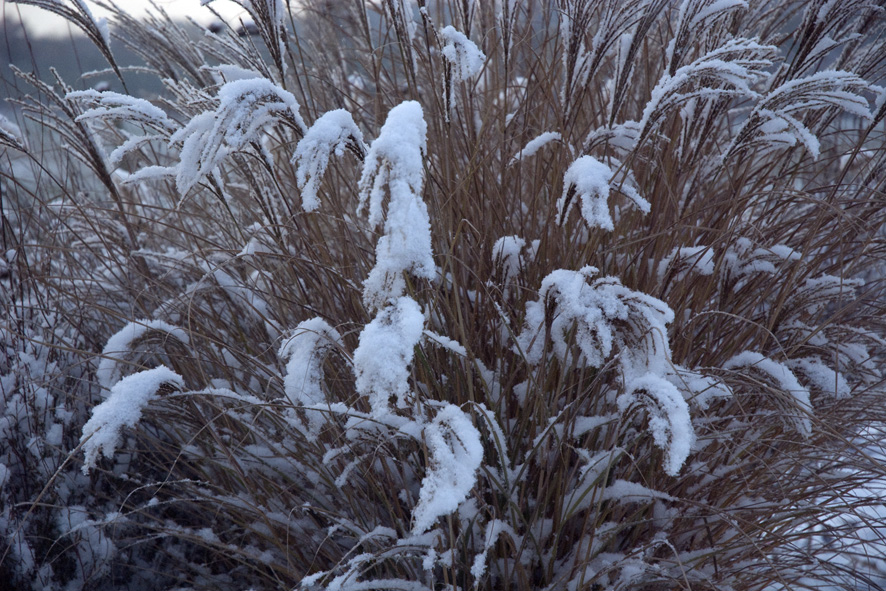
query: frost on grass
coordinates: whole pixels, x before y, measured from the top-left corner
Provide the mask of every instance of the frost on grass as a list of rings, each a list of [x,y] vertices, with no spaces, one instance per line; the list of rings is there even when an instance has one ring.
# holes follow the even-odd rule
[[[107,399],[93,409],[91,419],[84,425],[81,441],[85,455],[83,472],[87,473],[95,465],[100,453],[107,457],[112,457],[121,440],[123,427],[134,427],[140,419],[145,407],[158,397],[158,392],[165,383],[180,390],[184,384],[181,376],[164,366],[129,375],[114,384]]]
[[[300,323],[289,338],[281,345],[277,356],[283,359],[288,359],[284,381],[284,388],[286,396],[294,406],[308,406],[321,404],[326,400],[322,389],[323,369],[323,362],[330,351],[343,346],[339,333],[321,318],[314,318]],[[307,417],[310,430],[315,433],[323,423],[323,416],[317,412],[310,412]]]
[[[759,96],[751,85],[766,76],[765,69],[771,65],[769,57],[775,54],[775,47],[763,45],[752,39],[732,39],[686,66],[681,67],[672,74],[665,72],[658,81],[644,109],[639,125],[639,138],[647,137],[658,125],[667,113],[671,112],[692,99],[710,100],[736,98],[755,98]]]
[[[183,329],[159,320],[138,320],[127,324],[110,338],[105,345],[96,373],[96,377],[103,390],[111,389],[122,377],[120,365],[121,358],[132,353],[134,343],[144,337],[151,332],[157,332],[163,334],[163,338],[173,338],[186,345],[190,342],[188,335]]]
[[[334,154],[340,158],[346,148],[362,159],[367,151],[361,130],[356,126],[350,113],[342,108],[325,113],[317,119],[297,145],[292,161],[296,168],[296,181],[302,195],[302,206],[305,211],[314,211],[319,205],[317,193],[323,175],[328,165],[330,156]]]
[[[390,412],[390,399],[394,397],[398,408],[405,408],[410,390],[408,380],[415,347],[422,337],[424,326],[424,317],[418,304],[409,297],[401,297],[380,311],[376,317],[365,326],[359,337],[359,344],[353,356],[357,392],[368,399],[374,416],[380,416]]]
[[[299,112],[300,108],[293,95],[266,78],[237,79],[224,84],[218,92],[219,106],[213,111],[206,111],[192,118],[187,125],[172,135],[170,139],[171,144],[182,143],[179,164],[166,172],[175,174],[177,190],[183,196],[205,176],[211,173],[223,161],[229,150],[242,151],[249,143],[259,141],[262,129],[281,120],[302,134],[307,130]],[[153,166],[143,170],[145,178],[154,176],[158,173]]]
[[[483,461],[483,449],[479,433],[468,416],[456,406],[448,404],[439,410],[433,421],[424,428],[424,435],[429,454],[429,468],[422,482],[418,502],[413,511],[413,535],[419,535],[429,529],[439,517],[447,515],[458,509],[476,483],[476,473]]]
[[[25,150],[25,144],[21,130],[16,124],[1,114],[0,115],[0,145],[4,145],[19,150]]]
[[[814,159],[820,155],[821,147],[818,137],[803,122],[810,112],[830,108],[836,108],[867,121],[872,119],[868,102],[860,93],[864,91],[873,91],[873,87],[856,74],[837,70],[826,70],[801,78],[789,80],[771,91],[761,99],[734,138],[730,146],[724,153],[724,159],[735,154],[751,151],[756,157],[775,150],[802,144]]]
[[[576,203],[575,196],[579,196],[581,215],[589,227],[598,227],[608,231],[614,231],[614,225],[609,208],[610,183],[615,175],[609,167],[591,156],[582,156],[572,163],[564,176],[564,185],[563,192],[557,203],[558,217],[561,224],[565,221],[572,205]],[[650,212],[651,206],[636,190],[622,182],[619,190],[633,202],[644,214]]]
[[[809,438],[812,433],[811,418],[813,414],[809,391],[799,383],[796,377],[786,365],[777,362],[757,352],[746,351],[733,357],[723,364],[723,368],[728,370],[753,369],[770,378],[778,389],[788,393],[793,404],[781,405],[786,407],[787,413],[796,430],[804,437]]]
[[[370,308],[380,308],[386,303],[400,297],[405,291],[404,272],[410,272],[421,278],[434,279],[435,267],[432,255],[430,223],[427,207],[421,197],[424,179],[423,156],[426,150],[427,127],[420,104],[414,101],[406,101],[391,109],[377,139],[373,141],[366,158],[360,182],[359,209],[368,208],[369,224],[374,227],[381,223],[384,217],[384,233],[377,243],[375,264],[364,284],[363,301]],[[391,196],[385,217],[382,204],[387,193]]]

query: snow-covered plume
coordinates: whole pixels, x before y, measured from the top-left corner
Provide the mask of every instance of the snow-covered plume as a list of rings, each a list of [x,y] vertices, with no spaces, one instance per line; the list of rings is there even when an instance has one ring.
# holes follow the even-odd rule
[[[281,27],[287,14],[283,0],[233,0],[238,4],[246,9],[250,14],[255,15],[259,13],[267,14],[271,21]],[[201,4],[207,4],[212,0],[201,0]]]
[[[608,200],[610,191],[610,184],[614,177],[613,171],[606,165],[591,156],[582,156],[571,164],[564,176],[564,190],[557,203],[559,223],[565,222],[571,206],[577,202],[574,198],[577,193],[581,203],[580,209],[583,218],[590,227],[598,227],[608,231],[614,230],[614,224],[610,213]],[[630,199],[644,214],[650,212],[651,206],[634,188],[623,182],[618,190]]]
[[[74,100],[94,106],[86,110],[76,118],[77,122],[101,121],[108,123],[115,121],[122,121],[139,124],[156,133],[144,136],[134,135],[111,153],[109,159],[112,164],[119,163],[127,153],[138,148],[145,142],[152,140],[168,140],[177,125],[167,117],[163,110],[144,99],[110,91],[99,91],[92,89],[69,92],[66,96],[66,100]]]
[[[786,360],[785,365],[804,376],[815,387],[821,391],[831,395],[838,399],[848,398],[851,394],[851,388],[842,373],[835,371],[822,362],[821,358],[813,357]]]
[[[726,252],[724,258],[726,270],[738,276],[742,276],[754,273],[761,273],[774,274],[783,263],[802,260],[802,255],[786,245],[781,244],[766,248],[757,246],[754,242],[747,238],[741,236]]]
[[[524,159],[532,156],[547,144],[556,141],[561,141],[563,136],[558,132],[543,132],[530,141],[517,153],[512,157],[508,164],[510,166]]]
[[[518,4],[518,0],[494,0],[494,7],[497,24],[501,33],[500,37],[503,49],[506,56],[511,53],[513,38],[513,32],[516,21]]]
[[[447,63],[447,68],[454,82],[465,82],[477,76],[481,71],[486,59],[485,54],[463,33],[451,26],[447,26],[439,32],[444,44],[441,52]]]
[[[422,482],[418,502],[413,511],[413,534],[418,535],[430,528],[439,517],[447,515],[458,509],[476,483],[476,474],[483,460],[483,449],[479,433],[469,417],[455,405],[447,404],[438,411],[434,419],[424,430],[424,439],[429,452],[429,468]]]
[[[682,59],[686,51],[693,46],[692,38],[705,33],[708,28],[712,28],[712,21],[723,17],[736,10],[749,8],[746,0],[683,0],[680,6],[676,30],[676,34],[667,47],[666,51],[667,71],[672,75],[682,63]]]
[[[591,26],[594,13],[593,3],[573,0],[567,0],[559,4],[557,13],[559,17],[559,35],[563,45],[561,52],[563,67],[563,77],[560,93],[560,100],[568,114],[579,89],[585,85],[589,77],[590,61],[590,55],[585,42],[586,35]]]
[[[640,136],[640,131],[639,123],[635,121],[627,121],[622,123],[610,126],[601,127],[591,131],[586,138],[583,149],[583,153],[588,153],[597,146],[604,144],[608,147],[613,149],[622,155],[624,155],[631,151],[636,146]]]
[[[441,53],[445,61],[444,76],[443,84],[445,109],[444,114],[447,122],[454,106],[453,93],[453,87],[455,83],[466,82],[479,75],[486,60],[485,54],[464,34],[451,26],[447,26],[440,31],[440,37],[443,43]]]
[[[554,355],[568,364],[573,360],[571,350],[574,344],[580,351],[579,365],[600,368],[617,353],[619,357],[624,392],[618,398],[619,410],[624,413],[637,402],[648,410],[650,427],[655,444],[665,451],[664,469],[667,474],[676,475],[688,455],[695,436],[686,401],[678,389],[668,378],[674,373],[667,334],[667,324],[673,321],[674,314],[665,303],[645,294],[628,289],[612,276],[591,281],[597,271],[594,267],[586,267],[578,271],[556,270],[543,280],[537,301],[527,303],[525,325],[517,340],[529,363],[536,365],[545,362],[542,356],[549,338]]]
[[[674,372],[665,377],[683,393],[685,398],[695,407],[702,410],[708,409],[713,400],[731,398],[734,394],[732,390],[722,379],[700,373],[675,364],[673,368]]]
[[[368,398],[373,414],[379,416],[390,413],[390,400],[394,397],[398,408],[405,408],[410,390],[408,380],[415,347],[422,337],[424,326],[424,316],[418,304],[409,297],[400,297],[381,310],[373,320],[365,326],[359,337],[359,344],[353,355],[354,369],[356,376],[356,387],[359,394]]]
[[[657,273],[659,280],[663,279],[669,271],[672,275],[671,280],[675,282],[682,281],[689,272],[704,276],[710,276],[714,273],[715,265],[713,248],[705,246],[695,246],[693,247],[677,247],[659,263]]]
[[[624,413],[632,404],[639,403],[647,410],[649,429],[652,434],[655,445],[665,452],[663,467],[666,474],[676,476],[689,455],[695,439],[695,434],[686,400],[676,386],[664,376],[650,372],[630,379],[626,385],[626,392],[618,398],[619,410]]]
[[[265,78],[233,80],[222,86],[218,93],[219,105],[214,111],[206,111],[192,118],[189,123],[170,137],[171,144],[182,142],[179,164],[172,169],[176,177],[176,185],[180,194],[184,195],[206,175],[210,173],[223,161],[229,150],[237,151],[245,148],[249,143],[258,141],[263,127],[282,120],[302,135],[307,129],[299,113],[300,107],[292,94]]]
[[[526,245],[526,241],[518,236],[505,236],[497,239],[493,246],[493,261],[496,266],[501,269],[503,282],[506,285],[519,275],[521,269],[523,264],[523,259],[521,252]]]
[[[800,78],[811,70],[821,68],[823,63],[828,64],[827,56],[830,52],[845,44],[851,43],[860,37],[858,31],[864,31],[863,27],[852,26],[852,21],[866,19],[879,12],[882,16],[882,6],[870,0],[820,0],[806,3],[802,21],[795,25],[798,30],[803,31],[805,37],[803,46],[794,59],[782,66],[782,71],[790,78]],[[851,58],[842,62],[841,66],[854,71],[851,52],[847,52],[845,56]]]
[[[770,57],[775,54],[776,48],[759,44],[756,40],[739,38],[730,40],[691,63],[676,70],[673,74],[663,73],[652,92],[651,97],[645,107],[639,124],[641,140],[651,134],[666,114],[679,109],[680,105],[693,98],[712,100],[746,97],[755,99],[759,94],[750,86],[766,76],[765,69],[772,64]]]
[[[342,156],[345,149],[352,151],[359,159],[363,160],[368,149],[364,142],[362,133],[354,122],[350,113],[342,108],[325,113],[317,119],[299,142],[291,161],[296,165],[296,177],[297,185],[301,191],[302,206],[305,211],[314,211],[319,205],[317,192],[331,155]]]
[[[120,76],[110,48],[111,44],[111,36],[106,17],[96,18],[87,4],[84,0],[16,0],[16,3],[32,5],[46,10],[62,17],[69,23],[73,24],[82,30],[95,45],[112,66],[116,73]]]
[[[376,262],[364,284],[363,301],[369,308],[379,308],[401,296],[405,291],[404,271],[431,280],[436,274],[432,255],[430,224],[427,208],[421,197],[424,179],[423,156],[426,150],[427,127],[420,104],[414,101],[406,101],[391,109],[378,137],[372,143],[366,158],[360,182],[359,211],[368,207],[369,223],[374,227],[383,221],[383,200],[389,193],[390,199],[384,219],[384,234],[376,245]]]
[[[107,399],[93,409],[91,419],[84,425],[81,443],[86,457],[82,472],[86,473],[95,466],[100,453],[107,457],[112,457],[122,438],[121,430],[125,427],[134,427],[140,419],[145,407],[159,396],[159,391],[164,384],[180,390],[184,384],[181,376],[164,366],[160,366],[128,376],[114,384]]]
[[[339,333],[324,320],[320,318],[312,318],[299,324],[288,339],[280,347],[278,357],[287,361],[284,388],[286,396],[294,406],[309,406],[321,404],[326,400],[322,389],[323,363],[330,350],[343,347]],[[317,412],[309,412],[307,417],[309,428],[315,433],[323,423],[323,416]]]
[[[625,375],[640,376],[650,371],[660,375],[669,373],[670,348],[668,342],[666,325],[673,321],[673,312],[665,303],[650,296],[624,287],[616,277],[593,278],[597,272],[596,268],[588,266],[578,271],[559,269],[548,275],[542,282],[538,300],[527,302],[525,324],[517,342],[532,365],[542,363],[546,340],[550,339],[553,353],[562,360],[571,359],[571,348],[574,343],[581,351],[580,364],[600,368],[618,350],[621,355],[620,361]]]
[[[163,110],[146,100],[111,91],[99,91],[92,89],[79,91],[73,91],[66,94],[66,99],[74,99],[95,105],[77,117],[76,121],[83,121],[96,119],[107,120],[121,120],[133,123],[141,123],[159,130],[169,130],[176,127]]]
[[[397,41],[404,56],[408,66],[413,72],[417,67],[413,45],[418,29],[416,21],[414,17],[418,7],[416,0],[382,0],[381,4],[395,30]]]
[[[755,370],[770,380],[778,391],[786,392],[794,404],[774,402],[784,410],[799,434],[808,439],[812,434],[811,418],[813,414],[809,391],[799,383],[796,377],[786,365],[775,361],[758,352],[746,351],[733,357],[723,364],[723,368],[729,370]]]
[[[568,112],[577,108],[581,92],[597,74],[606,57],[616,50],[617,75],[626,75],[625,68],[629,66],[628,53],[633,35],[630,31],[636,28],[638,20],[643,20],[643,11],[655,11],[654,3],[646,0],[610,0],[598,2],[587,2],[580,0],[566,0],[559,3],[561,16],[560,33],[565,45],[563,52],[564,76],[564,86],[561,94]],[[586,47],[586,37],[589,31],[593,32],[590,42]]]
[[[151,333],[159,333],[163,339],[173,338],[186,346],[189,342],[188,334],[182,329],[159,320],[137,320],[127,324],[109,339],[104,347],[99,365],[96,371],[96,378],[103,389],[107,390],[112,388],[122,377],[121,360],[131,354],[135,343]]]
[[[0,115],[0,145],[4,145],[19,150],[25,150],[25,145],[23,137],[20,129],[17,125],[1,114]]]
[[[860,93],[873,88],[865,80],[850,72],[826,70],[801,78],[787,81],[764,96],[747,119],[724,154],[724,158],[742,153],[764,154],[772,150],[802,144],[815,159],[820,155],[821,147],[819,139],[801,120],[811,112],[829,108],[838,109],[866,120],[872,120],[868,102]]]
[[[284,0],[232,0],[245,9],[251,18],[256,30],[262,39],[270,55],[271,60],[282,75],[286,70],[286,61],[284,60],[286,39],[285,20],[288,14]],[[213,0],[201,0],[201,4],[208,4]]]

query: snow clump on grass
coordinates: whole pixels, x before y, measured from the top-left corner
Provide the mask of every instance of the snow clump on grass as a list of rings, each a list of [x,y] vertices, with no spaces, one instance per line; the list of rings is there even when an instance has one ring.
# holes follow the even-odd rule
[[[322,389],[323,371],[323,363],[329,352],[337,348],[343,348],[341,337],[337,331],[321,318],[313,318],[300,323],[289,338],[279,347],[278,358],[288,359],[284,384],[285,393],[290,402],[297,407],[319,405],[326,400]],[[323,416],[318,412],[309,412],[308,423],[311,431],[316,432],[323,422]]]
[[[186,345],[190,342],[188,334],[182,329],[160,320],[138,320],[127,324],[110,338],[105,345],[96,372],[96,378],[105,391],[112,388],[122,377],[121,362],[121,357],[131,353],[135,342],[154,332],[162,333],[165,338],[173,338]]]
[[[418,535],[428,530],[439,517],[450,514],[459,507],[476,483],[476,473],[483,461],[483,449],[478,432],[467,415],[456,406],[448,404],[438,411],[434,419],[424,430],[424,438],[430,454],[430,467],[422,482],[418,504],[413,511],[413,534]]]
[[[360,333],[359,344],[353,355],[357,391],[368,398],[373,414],[378,416],[390,413],[390,399],[395,399],[397,408],[406,408],[410,390],[408,380],[410,373],[409,367],[414,355],[414,348],[422,337],[424,325],[424,317],[418,304],[410,298],[403,296],[381,310],[378,314]]]
[[[423,156],[426,150],[427,127],[420,104],[414,101],[406,101],[391,109],[377,139],[373,141],[367,155],[360,181],[359,208],[368,210],[369,224],[375,228],[383,219],[382,203],[387,193],[391,196],[384,219],[384,234],[378,241],[376,248],[376,263],[364,284],[364,301],[369,308],[378,308],[404,294],[405,288],[403,272],[407,271],[426,279],[433,279],[436,271],[432,255],[430,225],[427,207],[421,197],[424,180],[424,167]]]
[[[470,80],[479,74],[486,60],[486,56],[477,46],[474,42],[467,38],[465,34],[450,26],[446,26],[439,32],[444,42],[442,53],[450,66],[454,81],[461,82]]]
[[[359,158],[363,158],[367,148],[363,141],[363,134],[354,122],[350,113],[342,108],[324,114],[316,120],[297,145],[292,161],[297,167],[297,185],[302,192],[302,206],[305,211],[314,211],[319,205],[317,194],[322,177],[327,167],[331,154],[341,157],[346,149],[353,151]]]
[[[165,366],[161,366],[128,376],[114,384],[107,399],[93,409],[91,417],[83,428],[81,443],[86,458],[82,469],[85,474],[95,466],[100,453],[107,457],[112,457],[122,438],[121,430],[125,427],[134,427],[139,421],[146,406],[158,397],[160,389],[165,383],[180,390],[184,385],[183,378]]]
[[[609,167],[591,156],[582,156],[572,163],[565,174],[563,193],[557,203],[558,218],[564,223],[572,205],[577,202],[572,198],[577,194],[581,202],[580,209],[583,218],[589,227],[598,227],[610,232],[614,230],[614,224],[611,216],[609,203],[610,187],[614,174]],[[619,190],[631,200],[643,214],[650,212],[651,206],[635,189],[623,183]]]

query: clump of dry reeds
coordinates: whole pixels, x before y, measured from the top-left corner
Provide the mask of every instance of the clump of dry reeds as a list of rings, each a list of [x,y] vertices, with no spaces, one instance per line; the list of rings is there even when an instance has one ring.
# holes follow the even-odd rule
[[[870,2],[664,0],[523,2],[307,2],[299,6],[255,0],[242,3],[255,26],[200,34],[161,16],[139,22],[118,9],[109,34],[144,58],[141,70],[162,79],[166,92],[150,100],[112,91],[74,91],[63,81],[16,71],[34,95],[16,102],[23,117],[43,125],[45,143],[5,121],[0,132],[10,172],[2,173],[4,208],[2,412],[2,569],[15,583],[75,588],[316,589],[858,589],[886,582],[880,491],[886,260],[884,14]],[[104,29],[75,2],[69,10],[123,77]],[[58,13],[60,4],[32,1]]]

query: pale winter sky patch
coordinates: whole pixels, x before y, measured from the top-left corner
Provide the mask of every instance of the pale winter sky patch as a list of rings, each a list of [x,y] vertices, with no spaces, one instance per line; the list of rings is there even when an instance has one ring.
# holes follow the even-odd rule
[[[24,24],[29,34],[35,37],[45,37],[67,35],[70,29],[76,31],[76,27],[71,26],[63,19],[45,10],[33,6],[21,5],[3,0],[2,19],[4,24],[1,28],[18,26],[20,22]],[[174,18],[183,20],[189,17],[204,25],[208,25],[217,20],[208,7],[201,6],[201,0],[155,0],[155,4]],[[250,20],[244,9],[230,0],[215,0],[209,5],[227,21],[236,24],[241,20]],[[153,9],[149,0],[120,0],[119,5],[125,8],[132,15],[143,16]],[[99,7],[94,2],[86,1],[96,18],[106,17],[111,13]]]

